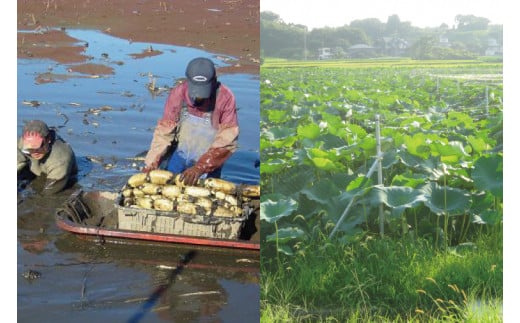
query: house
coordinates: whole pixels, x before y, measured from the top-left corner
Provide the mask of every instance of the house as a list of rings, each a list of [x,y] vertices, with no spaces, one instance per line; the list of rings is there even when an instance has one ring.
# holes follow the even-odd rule
[[[492,38],[489,38],[487,42],[487,47],[484,54],[486,56],[502,56],[503,54],[503,50],[502,46],[499,45],[496,39]]]
[[[318,59],[320,60],[331,59],[333,56],[330,48],[319,48],[318,51]]]
[[[450,45],[448,37],[445,35],[440,35],[439,38],[439,47],[446,48],[448,48],[452,45]]]

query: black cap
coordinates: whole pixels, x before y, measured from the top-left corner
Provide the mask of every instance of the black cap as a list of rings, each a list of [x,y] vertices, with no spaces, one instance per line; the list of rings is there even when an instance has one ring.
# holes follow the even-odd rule
[[[186,69],[186,75],[188,82],[189,97],[194,98],[210,98],[213,85],[213,81],[216,75],[215,67],[213,62],[209,59],[201,57],[194,59],[190,61]]]

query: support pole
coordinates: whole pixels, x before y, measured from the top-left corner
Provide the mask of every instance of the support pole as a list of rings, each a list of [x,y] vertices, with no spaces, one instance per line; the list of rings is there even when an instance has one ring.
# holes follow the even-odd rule
[[[379,115],[376,115],[376,130],[377,154],[376,159],[369,170],[364,179],[360,185],[361,188],[372,175],[376,169],[377,166],[378,170],[378,184],[382,186],[382,162],[383,154],[381,150],[380,128]],[[355,195],[348,204],[329,236],[329,239],[333,237],[338,228],[343,221],[352,206],[357,198],[357,195]],[[379,208],[380,230],[381,235],[385,234],[384,233],[384,221],[383,204],[380,204]]]
[[[347,214],[357,197],[357,195],[351,199],[351,200],[342,214],[336,225],[333,230],[329,236],[329,239],[332,238],[340,224],[343,222],[344,218]],[[382,158],[382,155],[378,155],[375,160],[368,172],[365,176],[364,180],[360,186],[362,187],[365,182],[370,178],[375,170],[379,160]]]
[[[489,116],[489,86],[486,86],[485,93],[485,110],[486,116]]]
[[[381,147],[380,124],[380,116],[376,114],[376,148],[377,154],[378,156],[382,156]],[[380,235],[384,237],[384,216],[383,205],[382,202],[379,206],[379,217]],[[377,159],[378,165],[378,184],[379,186],[383,186],[382,162],[382,157]]]

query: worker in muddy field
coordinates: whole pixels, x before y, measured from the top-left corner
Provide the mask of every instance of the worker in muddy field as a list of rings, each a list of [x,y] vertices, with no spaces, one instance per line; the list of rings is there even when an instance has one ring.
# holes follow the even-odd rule
[[[212,177],[220,177],[221,167],[237,148],[237,143],[239,132],[235,96],[229,88],[218,81],[214,64],[210,59],[199,57],[190,61],[186,69],[186,81],[179,84],[171,90],[165,104],[163,115],[155,128],[150,148],[145,159],[144,173],[159,168],[165,168],[176,174],[181,174],[180,179],[187,185],[194,185],[199,178]],[[172,152],[168,160],[168,151]]]
[[[31,120],[25,124],[22,132],[22,136],[18,139],[17,152],[17,162],[18,182],[28,183],[38,177],[42,178],[43,184],[40,193],[45,194],[55,194],[69,187],[75,183],[78,169],[75,155],[70,145],[57,135],[56,129],[48,127],[46,123],[40,120]]]

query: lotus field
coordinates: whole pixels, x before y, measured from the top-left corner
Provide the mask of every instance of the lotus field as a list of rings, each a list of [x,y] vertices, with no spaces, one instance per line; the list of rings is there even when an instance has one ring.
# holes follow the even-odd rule
[[[312,284],[320,261],[309,257],[310,253],[327,253],[329,247],[337,250],[376,240],[407,241],[407,246],[427,245],[434,251],[461,257],[466,251],[476,249],[476,241],[492,231],[501,238],[503,210],[502,185],[503,150],[502,145],[503,106],[502,63],[467,62],[399,64],[390,62],[372,64],[351,62],[329,66],[264,64],[261,73],[261,184],[262,258],[275,261],[262,261],[264,270],[280,273],[263,278],[263,299],[270,299],[271,304],[286,302],[319,305],[344,307],[357,303],[356,309],[380,307],[379,312],[413,319],[422,312],[421,304],[431,312],[437,301],[421,303],[417,295],[408,297],[404,291],[399,296],[405,305],[389,304],[382,287],[369,286],[367,282],[347,283],[343,290],[319,294],[316,289],[305,295],[305,286],[282,284],[279,279],[291,280],[290,275],[281,273],[299,266],[315,266],[306,284]],[[337,273],[330,288],[341,286],[347,278],[355,281],[354,262],[341,273]],[[343,263],[346,259],[327,260],[328,268],[319,273],[323,282]],[[411,295],[428,284],[422,275],[417,286],[409,286]],[[493,271],[499,266],[500,274],[492,284],[501,285],[501,264],[494,264]],[[376,306],[372,303],[377,294],[386,299]],[[342,299],[350,285],[354,287],[348,299]],[[370,265],[366,263],[359,267],[360,272],[369,271]],[[370,273],[367,280],[384,279]],[[270,284],[279,286],[276,297]],[[388,294],[395,293],[395,286],[388,286]],[[469,280],[461,273],[461,284]],[[404,280],[393,284],[408,285]],[[466,291],[476,284],[468,283]],[[501,286],[492,293],[501,293]],[[299,301],[295,294],[304,295]],[[287,294],[292,287],[294,294]]]

